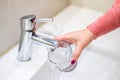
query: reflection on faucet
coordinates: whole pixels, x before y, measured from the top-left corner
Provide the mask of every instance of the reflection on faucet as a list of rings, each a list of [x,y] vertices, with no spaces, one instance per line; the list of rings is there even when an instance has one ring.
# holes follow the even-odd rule
[[[57,41],[52,39],[45,36],[40,35],[36,34],[36,23],[39,22],[49,22],[54,20],[52,19],[40,19],[36,20],[36,16],[34,15],[26,15],[28,16],[23,16],[21,19],[21,33],[19,47],[17,59],[20,61],[29,61],[31,58],[31,53],[32,55],[31,50],[31,45],[33,41],[36,41],[50,47],[51,48],[55,49],[58,45],[58,42]]]

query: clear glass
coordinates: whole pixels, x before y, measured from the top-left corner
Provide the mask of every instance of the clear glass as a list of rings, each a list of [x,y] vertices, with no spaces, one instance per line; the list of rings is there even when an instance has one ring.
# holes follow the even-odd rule
[[[54,49],[50,49],[49,47],[48,52],[48,60],[52,63],[61,71],[66,72],[71,71],[75,68],[77,63],[73,64],[71,64],[72,53],[73,53],[72,49],[69,43],[61,41],[60,40],[59,45],[54,51]]]

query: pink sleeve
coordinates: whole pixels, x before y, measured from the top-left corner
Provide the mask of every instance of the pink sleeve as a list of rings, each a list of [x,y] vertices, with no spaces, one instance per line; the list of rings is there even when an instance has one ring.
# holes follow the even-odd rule
[[[87,28],[93,33],[94,37],[95,38],[96,38],[109,32],[119,27],[120,27],[120,0],[115,0],[115,2],[112,7],[111,9],[110,9],[103,15],[94,22],[92,24],[88,25],[88,27]]]

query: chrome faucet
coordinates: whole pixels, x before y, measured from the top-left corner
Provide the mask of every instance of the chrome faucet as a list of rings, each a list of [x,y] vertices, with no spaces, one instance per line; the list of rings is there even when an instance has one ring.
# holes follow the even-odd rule
[[[45,36],[36,34],[36,23],[39,22],[51,22],[54,20],[52,19],[36,19],[36,16],[34,15],[26,15],[28,16],[23,16],[21,19],[21,33],[19,47],[17,58],[19,61],[24,61],[22,62],[27,61],[29,61],[31,58],[32,53],[31,52],[31,43],[32,45],[33,41],[36,41],[48,46],[51,48],[55,49],[58,45],[58,42],[55,40],[51,38],[49,38]]]

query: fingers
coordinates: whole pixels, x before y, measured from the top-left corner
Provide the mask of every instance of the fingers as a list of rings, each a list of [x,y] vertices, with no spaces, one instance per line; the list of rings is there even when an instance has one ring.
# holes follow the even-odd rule
[[[64,40],[65,38],[66,40],[66,36],[64,35],[60,35],[62,36],[55,36],[54,39],[60,41]]]
[[[72,57],[71,64],[74,64],[78,59],[83,49],[80,44],[77,44],[76,47],[75,52],[74,52]]]
[[[67,42],[71,44],[72,43],[74,43],[72,36],[69,34],[65,34],[63,35],[54,37],[55,40],[59,41],[63,41]]]
[[[78,59],[83,49],[82,45],[83,46],[85,46],[81,43],[80,38],[79,40],[76,36],[78,35],[75,35],[79,33],[73,34],[75,33],[68,33],[70,34],[66,34],[59,36],[55,36],[57,37],[53,38],[59,41],[65,41],[72,44],[72,43],[76,44],[76,48],[74,53],[72,57],[71,64],[74,64]]]

